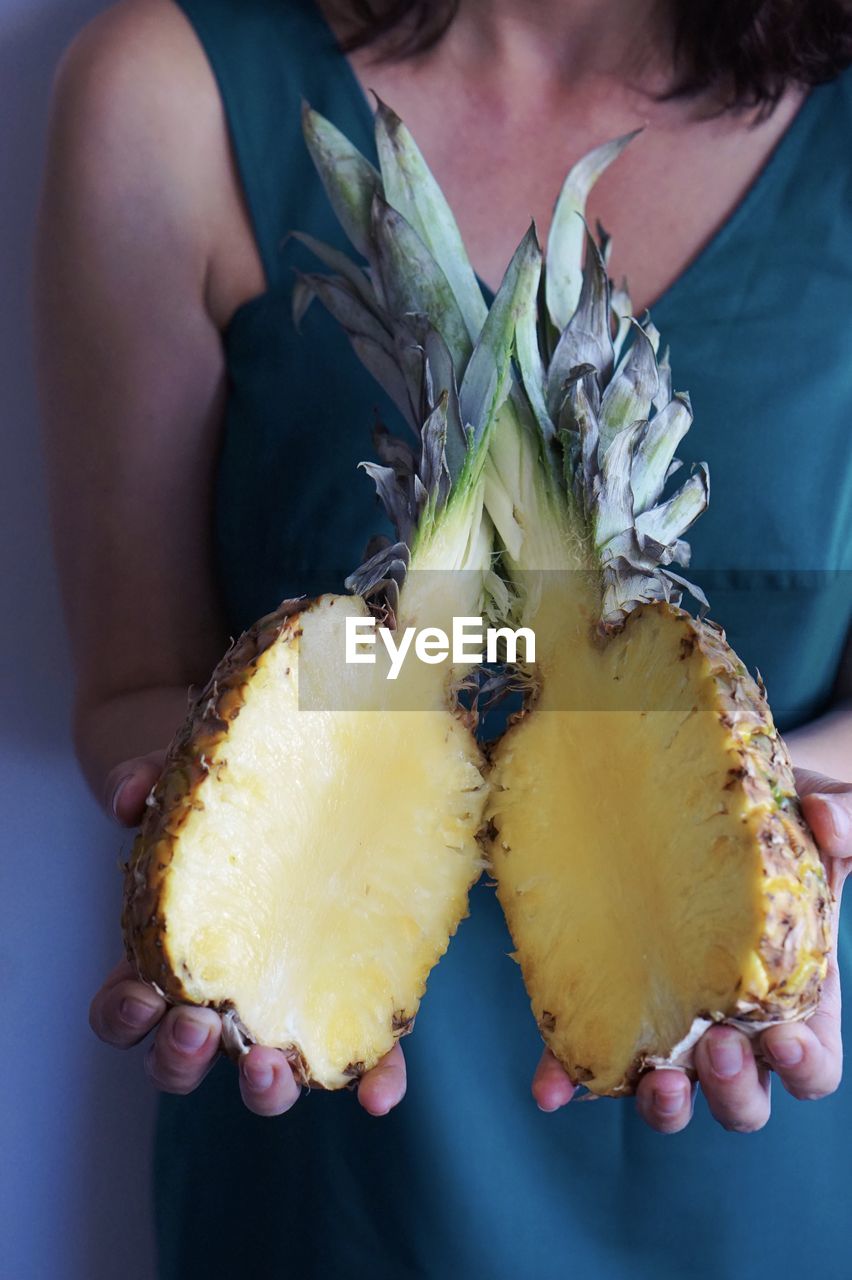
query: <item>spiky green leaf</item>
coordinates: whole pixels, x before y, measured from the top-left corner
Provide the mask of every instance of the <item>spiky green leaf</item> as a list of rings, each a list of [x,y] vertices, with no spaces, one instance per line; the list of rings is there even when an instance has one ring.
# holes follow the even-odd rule
[[[600,420],[601,448],[606,450],[616,435],[634,421],[647,419],[658,388],[657,367],[653,343],[642,327],[633,321],[633,341],[602,397]]]
[[[313,161],[338,220],[354,248],[366,258],[370,259],[371,211],[374,196],[382,190],[381,176],[375,168],[332,123],[304,102],[302,112],[303,134]]]
[[[553,323],[560,332],[565,329],[578,304],[582,285],[585,232],[584,219],[587,197],[597,180],[637,134],[638,130],[597,147],[573,166],[566,177],[555,206],[548,238],[546,261],[546,300],[548,312]]]
[[[459,387],[459,402],[463,425],[473,430],[472,449],[476,448],[509,394],[512,374],[512,354],[516,327],[520,312],[527,303],[531,289],[536,288],[540,266],[540,255],[534,227],[530,227],[516,250],[493,302]]]
[[[452,356],[457,377],[461,377],[471,353],[471,342],[460,310],[446,276],[420,237],[404,217],[377,194],[373,201],[372,224],[378,271],[387,308],[395,321],[413,313],[423,315],[442,336]]]
[[[449,205],[411,134],[393,110],[379,100],[376,118],[376,141],[386,200],[401,213],[420,236],[447,278],[465,322],[471,341],[476,341],[485,319],[487,308],[456,222]]]
[[[651,419],[648,430],[637,451],[634,460],[631,478],[636,512],[641,513],[653,505],[661,494],[666,481],[672,473],[674,454],[679,444],[691,426],[693,416],[688,395],[679,393]]]

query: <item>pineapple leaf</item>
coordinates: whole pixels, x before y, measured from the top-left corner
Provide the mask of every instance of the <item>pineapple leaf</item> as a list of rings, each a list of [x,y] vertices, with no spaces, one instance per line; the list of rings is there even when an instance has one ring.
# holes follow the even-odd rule
[[[316,296],[345,331],[355,352],[368,370],[377,380],[414,430],[419,430],[417,381],[407,380],[394,347],[393,339],[381,321],[364,304],[344,278],[319,275],[299,275],[296,285]],[[299,294],[294,296],[294,307],[299,304]]]
[[[423,324],[420,336],[420,341],[425,358],[425,387],[428,407],[436,406],[443,392],[447,394],[447,430],[445,446],[448,471],[454,483],[463,470],[468,445],[468,441],[462,426],[457,386],[451,355],[440,334],[430,326]]]
[[[537,318],[538,296],[542,261],[540,249],[536,241],[535,252],[531,255],[530,268],[525,277],[528,283],[527,289],[519,298],[515,337],[515,347],[522,380],[533,413],[545,442],[549,443],[554,439],[555,429],[553,420],[548,410],[545,392],[545,371],[539,345]]]
[[[599,427],[596,403],[599,399],[599,395],[594,365],[580,365],[568,383],[565,400],[561,417],[568,417],[570,427],[579,435],[579,470],[576,475],[578,495],[588,501],[594,496],[595,482],[599,475]],[[566,452],[565,465],[567,470],[573,470],[574,459]],[[563,447],[571,442],[563,436]]]
[[[663,548],[671,546],[688,529],[707,507],[709,496],[709,475],[705,464],[700,463],[696,472],[665,502],[640,514],[635,521],[636,533],[641,545],[649,540]]]
[[[394,321],[412,313],[424,315],[442,336],[452,356],[457,376],[461,376],[470,355],[471,344],[464,320],[446,276],[420,237],[404,217],[377,194],[372,204],[372,222],[377,266],[387,307]]]
[[[672,401],[672,381],[669,346],[664,349],[662,356],[658,358],[657,366],[659,383],[657,394],[654,399],[654,405],[657,410],[662,410]]]
[[[616,435],[634,421],[647,419],[658,388],[657,366],[652,340],[643,328],[634,320],[633,325],[634,333],[633,342],[607,387],[602,398],[600,423],[601,449],[606,450]]]
[[[393,354],[393,340],[387,327],[363,301],[343,277],[298,273],[298,281],[317,296],[336,321],[342,326],[349,336],[360,335],[369,337],[383,347],[389,354]]]
[[[686,394],[678,393],[650,421],[648,430],[637,451],[634,459],[631,480],[634,496],[635,509],[639,514],[652,506],[658,499],[668,478],[673,472],[675,450],[691,426],[692,420],[691,404]]]
[[[633,494],[630,484],[631,461],[638,443],[647,426],[646,422],[638,420],[626,427],[615,436],[603,456],[601,467],[601,495],[595,519],[595,543],[598,548],[603,548],[619,535],[632,530],[634,522]]]
[[[579,303],[557,344],[547,377],[547,405],[552,418],[556,417],[565,393],[565,386],[574,369],[581,365],[590,364],[594,366],[602,383],[608,379],[613,362],[613,349],[609,320],[609,283],[604,262],[598,248],[590,234],[586,231],[587,254]]]
[[[412,401],[412,392],[400,368],[398,360],[387,352],[386,348],[371,338],[360,334],[348,334],[353,350],[367,370],[385,391],[416,435],[419,434],[420,420],[417,403]]]
[[[316,291],[306,278],[297,278],[294,284],[292,294],[292,319],[295,330],[300,331],[303,319],[316,295]]]
[[[445,450],[447,435],[447,410],[448,394],[444,392],[436,406],[423,425],[421,434],[422,446],[420,465],[417,474],[428,498],[437,510],[445,503],[449,492],[450,480]]]
[[[531,291],[536,288],[540,266],[540,252],[532,225],[515,252],[491,307],[463,377],[459,391],[460,410],[463,426],[472,428],[471,450],[475,450],[490,426],[509,393],[512,379],[512,351],[518,317]]]
[[[386,544],[373,554],[345,579],[344,585],[348,591],[366,597],[380,588],[393,604],[398,597],[398,589],[405,577],[409,561],[409,549],[403,542],[392,543],[385,539]],[[388,587],[391,583],[396,587],[396,591],[389,591]]]
[[[412,531],[417,522],[417,513],[413,497],[413,486],[405,482],[395,469],[368,461],[358,464],[374,482],[378,497],[388,516],[396,529],[399,540],[409,546]]]
[[[487,308],[452,211],[409,131],[392,109],[377,98],[376,141],[386,199],[409,223],[419,235],[446,276],[464,319],[472,343],[478,337],[487,313]]]
[[[383,423],[377,423],[373,432],[373,443],[375,451],[381,463],[392,468],[399,476],[412,476],[416,469],[416,461],[414,451],[408,443],[391,434]]]
[[[328,268],[346,279],[364,305],[378,315],[380,310],[372,283],[366,273],[346,254],[305,233],[294,231],[289,236],[305,246]]]
[[[371,253],[371,209],[374,196],[382,191],[381,176],[374,167],[331,122],[303,102],[302,113],[303,135],[330,202],[339,221],[354,248],[369,260]]]
[[[632,321],[632,305],[626,279],[623,279],[620,285],[613,287],[611,293],[611,309],[617,327],[613,341],[614,349],[614,359],[618,361],[630,330]]]
[[[594,149],[574,165],[568,173],[556,203],[549,232],[546,259],[546,305],[551,320],[560,332],[565,329],[580,300],[583,275],[584,216],[587,198],[593,186],[607,168],[641,130],[637,130]]]
[[[660,569],[660,574],[671,583],[675,584],[677,591],[671,593],[670,597],[676,604],[680,604],[682,600],[682,594],[684,590],[690,593],[700,606],[700,614],[703,615],[710,607],[708,599],[702,589],[695,583],[679,575],[668,568]]]

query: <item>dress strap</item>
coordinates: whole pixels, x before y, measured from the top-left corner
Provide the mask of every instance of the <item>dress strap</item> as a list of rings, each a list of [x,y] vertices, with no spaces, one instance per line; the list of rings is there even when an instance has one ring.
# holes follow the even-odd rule
[[[290,281],[292,257],[281,252],[289,231],[303,228],[344,248],[345,243],[320,186],[301,134],[301,103],[304,98],[330,118],[369,156],[374,152],[369,106],[322,13],[313,0],[175,0],[192,25],[210,63],[221,96],[239,174],[270,290]]]

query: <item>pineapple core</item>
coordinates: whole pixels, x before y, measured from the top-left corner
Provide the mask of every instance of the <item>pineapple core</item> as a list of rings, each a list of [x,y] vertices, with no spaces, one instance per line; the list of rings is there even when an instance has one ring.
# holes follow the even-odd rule
[[[326,596],[300,614],[259,657],[242,689],[243,705],[205,762],[207,771],[175,841],[158,906],[168,967],[181,983],[183,1000],[234,1010],[248,1039],[287,1050],[303,1080],[328,1088],[340,1087],[376,1063],[412,1021],[430,972],[467,909],[467,893],[482,864],[476,833],[481,825],[484,791],[476,741],[447,708],[440,672],[433,675],[433,709],[346,710],[346,689],[325,708],[307,709],[299,701],[300,658],[310,651],[324,670],[323,656],[340,635],[345,613],[367,614],[361,600]]]
[[[748,795],[749,741],[725,713],[716,667],[701,647],[699,627],[678,610],[652,606],[636,611],[622,632],[606,641],[571,642],[562,661],[554,645],[535,709],[508,733],[497,748],[492,784],[493,861],[500,899],[510,925],[535,1015],[549,1046],[574,1080],[602,1094],[627,1092],[649,1062],[675,1060],[698,1019],[793,1015],[796,999],[812,993],[824,967],[825,938],[812,908],[820,867],[799,838],[800,861],[774,867],[766,853],[771,821],[787,821],[768,796]],[[744,701],[761,696],[744,671],[729,672]],[[790,1006],[771,1008],[780,987]],[[783,953],[772,973],[773,937]]]

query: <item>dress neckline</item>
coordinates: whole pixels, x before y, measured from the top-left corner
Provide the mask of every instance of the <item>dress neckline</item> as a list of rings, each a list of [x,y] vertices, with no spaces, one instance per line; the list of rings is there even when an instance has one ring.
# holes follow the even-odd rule
[[[806,133],[821,101],[838,81],[834,80],[811,89],[807,92],[792,119],[752,178],[746,189],[716,228],[678,274],[650,305],[648,310],[657,313],[677,296],[681,289],[692,284],[749,218],[752,212],[774,189],[785,173],[787,156],[794,153],[800,140]],[[376,158],[374,139],[374,112],[367,93],[348,56],[340,47],[338,40],[318,0],[307,0],[324,30],[333,52],[342,64],[346,90],[354,109],[354,117],[362,137],[356,141],[375,162]],[[476,278],[488,303],[494,298],[494,289],[476,273]]]

